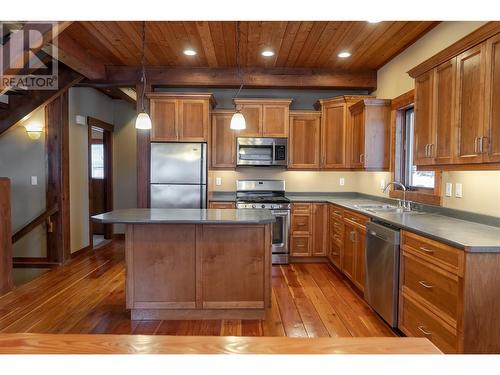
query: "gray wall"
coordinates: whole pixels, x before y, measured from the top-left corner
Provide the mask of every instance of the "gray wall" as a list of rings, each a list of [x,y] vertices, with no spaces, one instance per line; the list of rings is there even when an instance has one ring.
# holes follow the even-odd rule
[[[27,119],[0,136],[0,176],[11,178],[11,191],[12,229],[14,233],[46,210],[46,164],[45,133],[37,140],[30,139],[25,130],[24,125],[33,122],[45,123],[44,109],[42,108],[34,113]],[[44,225],[40,225],[13,246],[13,255],[30,257],[46,256],[46,233]],[[37,176],[38,185],[31,185],[31,176]]]
[[[313,110],[315,102],[319,99],[336,97],[342,95],[366,95],[369,91],[357,90],[306,90],[268,89],[247,89],[243,88],[238,98],[292,98],[293,100],[290,108],[294,110]],[[230,109],[234,108],[233,99],[238,89],[214,88],[171,88],[159,87],[154,90],[160,92],[209,92],[213,94],[217,103],[216,109]]]

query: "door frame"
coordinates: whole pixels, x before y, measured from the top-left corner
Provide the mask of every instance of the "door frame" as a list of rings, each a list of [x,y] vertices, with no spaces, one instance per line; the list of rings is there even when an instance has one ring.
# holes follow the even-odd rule
[[[114,125],[90,116],[87,116],[88,140],[88,170],[89,208],[89,244],[90,248],[93,248],[93,244],[92,213],[93,191],[92,182],[92,157],[91,153],[92,139],[92,128],[100,128],[103,132],[104,158],[104,178],[105,200],[104,204],[106,212],[113,210],[113,137]],[[113,224],[105,224],[104,237],[106,239],[112,239],[114,235]]]

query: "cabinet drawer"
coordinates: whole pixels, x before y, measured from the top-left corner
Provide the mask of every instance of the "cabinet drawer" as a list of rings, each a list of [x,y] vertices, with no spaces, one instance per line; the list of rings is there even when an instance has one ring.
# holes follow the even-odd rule
[[[290,252],[292,256],[309,256],[310,254],[310,240],[309,236],[292,236],[291,239],[291,247]]]
[[[360,225],[364,227],[369,220],[369,218],[365,216],[351,211],[345,210],[344,211],[344,219]]]
[[[330,243],[329,258],[332,263],[340,270],[341,270],[341,246],[339,246],[337,242],[333,239],[333,235],[331,238],[330,236]]]
[[[330,206],[330,217],[333,219],[337,218],[335,219],[343,220],[344,210],[334,205]]]
[[[401,305],[399,327],[407,336],[414,337],[426,337],[432,342],[441,350],[446,353],[457,353],[458,349],[458,336],[456,331],[450,326],[443,322],[436,316],[419,303],[409,298],[403,293],[401,300]]]
[[[311,204],[309,203],[293,203],[292,206],[292,213],[305,214],[310,214],[311,212]]]
[[[235,207],[235,203],[233,202],[227,202],[215,201],[211,201],[209,204],[209,208],[216,209],[234,209]]]
[[[330,232],[333,239],[340,245],[343,243],[344,231],[343,223],[336,220],[334,220],[330,222]]]
[[[418,256],[420,256],[431,262],[447,269],[459,275],[463,275],[464,252],[460,250],[441,243],[406,231],[402,231],[402,247],[407,250],[413,251]]]
[[[298,233],[309,234],[311,229],[311,216],[309,215],[297,214],[294,213],[292,217],[292,233]]]
[[[422,298],[427,302],[449,316],[450,320],[442,317],[452,325],[456,327],[458,317],[459,295],[459,281],[457,276],[430,264],[404,251],[403,250],[402,265],[401,284],[404,290],[406,288]]]

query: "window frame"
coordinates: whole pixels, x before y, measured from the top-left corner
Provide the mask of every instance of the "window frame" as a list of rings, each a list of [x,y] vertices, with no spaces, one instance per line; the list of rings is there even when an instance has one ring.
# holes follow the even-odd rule
[[[408,109],[414,107],[414,99],[415,95],[414,90],[411,90],[393,99],[391,105],[391,174],[392,180],[405,184],[405,177],[404,172],[406,164],[406,153],[404,149],[404,143],[405,137],[403,133],[406,119],[405,116]],[[434,188],[420,187],[411,187],[415,189],[406,192],[406,198],[414,202],[436,205],[442,205],[441,189],[442,181],[442,172],[431,168],[427,169],[418,168],[421,170],[431,170],[435,172],[435,184]],[[392,186],[389,195],[392,198],[403,199],[403,190]]]

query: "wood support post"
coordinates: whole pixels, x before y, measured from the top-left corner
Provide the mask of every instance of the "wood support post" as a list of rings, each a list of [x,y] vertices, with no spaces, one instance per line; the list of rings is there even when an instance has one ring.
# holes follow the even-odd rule
[[[12,234],[11,223],[11,206],[10,181],[8,178],[0,177],[0,295],[4,294],[11,290],[13,286],[12,277],[12,243],[11,238]]]

